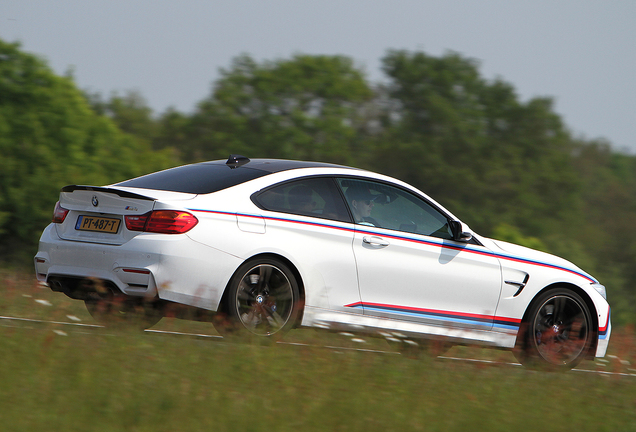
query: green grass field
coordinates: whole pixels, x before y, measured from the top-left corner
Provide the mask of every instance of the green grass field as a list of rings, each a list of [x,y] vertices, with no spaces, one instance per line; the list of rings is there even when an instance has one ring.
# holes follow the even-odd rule
[[[0,315],[42,320],[50,322],[0,320],[0,430],[9,431],[423,431],[636,431],[636,375],[635,334],[629,329],[614,329],[608,358],[602,362],[584,362],[579,368],[614,372],[607,375],[573,371],[563,374],[530,371],[510,364],[515,360],[509,352],[469,347],[453,347],[447,356],[497,360],[495,364],[439,359],[410,359],[392,351],[385,341],[302,329],[292,331],[286,339],[299,344],[262,345],[227,343],[219,338],[186,336],[55,324],[49,321],[95,324],[82,304],[34,283],[30,276],[5,271],[0,276]],[[211,324],[164,319],[154,329],[216,335]]]

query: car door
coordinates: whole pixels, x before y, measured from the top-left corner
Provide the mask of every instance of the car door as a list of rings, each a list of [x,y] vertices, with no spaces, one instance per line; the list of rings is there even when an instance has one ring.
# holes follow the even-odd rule
[[[475,329],[491,329],[502,286],[500,263],[488,250],[474,241],[470,244],[454,241],[448,216],[421,196],[395,185],[377,181],[339,177],[338,181],[356,221],[353,248],[357,265],[361,302],[347,305],[352,308],[362,308],[365,315],[439,326],[461,327]]]
[[[264,210],[270,247],[274,246],[293,259],[302,275],[306,295],[304,307],[319,309],[330,312],[362,314],[362,310],[351,309],[344,305],[360,301],[354,256],[352,251],[353,227],[348,211],[333,177],[310,176],[278,184],[257,193],[253,198],[254,203]]]

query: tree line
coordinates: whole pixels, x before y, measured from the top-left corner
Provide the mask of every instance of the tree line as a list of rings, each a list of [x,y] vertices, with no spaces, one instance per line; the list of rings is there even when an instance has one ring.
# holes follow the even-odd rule
[[[155,115],[138,92],[105,96],[80,91],[69,76],[56,76],[42,58],[22,52],[18,43],[0,43],[0,256],[5,263],[24,259],[36,251],[38,235],[48,222],[60,188],[67,184],[107,184],[183,163],[226,158],[231,152],[253,157],[300,159],[339,163],[381,172],[407,181],[434,197],[479,233],[551,252],[571,260],[599,278],[607,287],[617,323],[635,323],[636,291],[630,283],[636,276],[636,157],[613,151],[608,141],[575,139],[547,97],[521,101],[512,85],[501,79],[488,80],[481,76],[478,62],[453,52],[437,57],[418,51],[390,50],[381,61],[386,80],[381,84],[370,83],[350,57],[298,54],[289,58],[258,62],[248,55],[237,56],[228,67],[222,70],[209,95],[203,97],[190,114],[171,109]]]

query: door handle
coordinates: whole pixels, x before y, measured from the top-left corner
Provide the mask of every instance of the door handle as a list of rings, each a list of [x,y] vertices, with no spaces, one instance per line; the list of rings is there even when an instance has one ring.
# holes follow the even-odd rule
[[[390,243],[382,238],[377,236],[364,236],[362,240],[363,240],[363,243],[373,246],[377,246],[384,247],[388,246]]]

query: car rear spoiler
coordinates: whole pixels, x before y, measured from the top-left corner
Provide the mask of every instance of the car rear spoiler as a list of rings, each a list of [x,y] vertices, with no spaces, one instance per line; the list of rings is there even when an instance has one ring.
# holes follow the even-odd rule
[[[93,191],[98,192],[115,194],[123,198],[129,198],[136,199],[153,201],[157,199],[151,197],[121,190],[113,188],[105,187],[86,186],[80,185],[69,185],[62,188],[60,192],[68,192],[70,193],[79,190]]]

